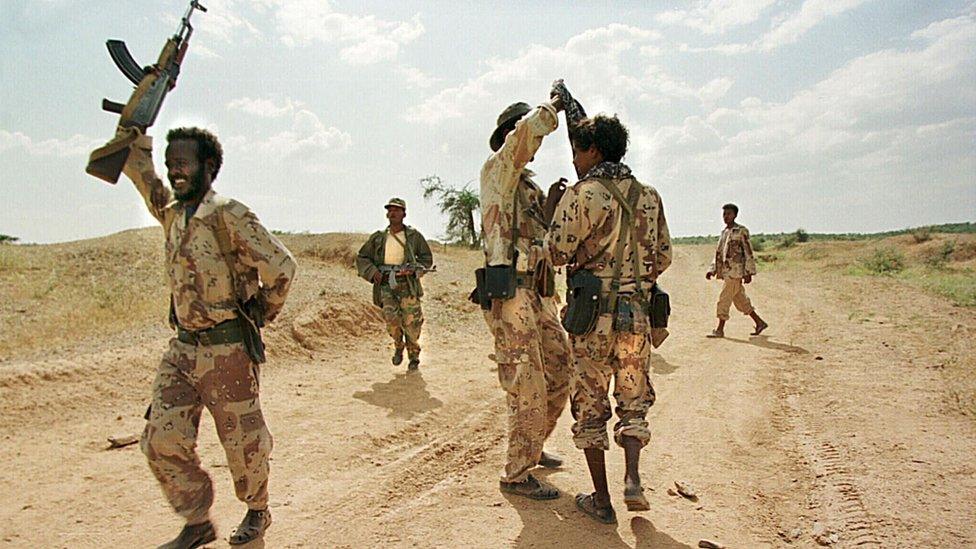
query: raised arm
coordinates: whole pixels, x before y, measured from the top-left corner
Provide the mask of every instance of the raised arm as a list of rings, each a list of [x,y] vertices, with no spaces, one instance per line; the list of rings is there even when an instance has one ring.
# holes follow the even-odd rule
[[[134,140],[130,146],[130,154],[123,169],[126,176],[132,181],[144,200],[150,213],[162,224],[166,225],[166,207],[173,199],[172,191],[168,188],[156,174],[152,159],[152,137],[143,134],[136,128],[120,129],[119,132],[131,132]]]

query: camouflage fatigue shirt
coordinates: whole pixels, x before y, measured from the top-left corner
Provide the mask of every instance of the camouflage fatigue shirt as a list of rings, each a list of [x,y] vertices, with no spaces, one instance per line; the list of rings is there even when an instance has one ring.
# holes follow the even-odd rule
[[[747,228],[741,225],[734,223],[732,227],[727,227],[722,231],[715,256],[709,270],[719,279],[728,278],[743,278],[747,275],[755,275],[757,271],[756,263],[751,245],[749,241],[749,232]]]
[[[641,192],[637,201],[636,242],[630,237],[624,249],[620,278],[622,292],[634,291],[636,275],[633,271],[632,254],[637,253],[643,289],[648,289],[657,276],[668,268],[673,258],[669,232],[660,196],[653,187],[641,184],[632,176],[629,168],[621,163],[603,162],[591,170],[586,176],[567,191],[556,209],[548,239],[548,250],[555,266],[568,264],[575,269],[587,269],[603,280],[604,291],[608,291],[614,268],[614,251],[621,232],[623,210],[607,189],[601,184],[600,179],[611,181],[626,198],[632,185],[641,185]]]
[[[543,138],[557,128],[558,120],[555,108],[550,103],[544,103],[519,120],[513,131],[507,135],[501,148],[489,157],[482,168],[480,178],[480,197],[484,238],[483,248],[488,265],[511,265],[511,257],[513,201],[518,200],[518,232],[517,247],[518,255],[517,270],[522,271],[532,270],[544,258],[543,241],[546,231],[546,225],[542,212],[544,193],[531,179],[533,173],[525,168],[541,145]]]
[[[219,249],[214,231],[217,226],[217,216],[223,216],[236,255],[240,298],[245,300],[259,294],[266,302],[265,318],[269,322],[281,311],[296,270],[296,262],[287,248],[259,222],[256,216],[244,205],[232,199],[219,197],[212,189],[206,194],[191,218],[187,220],[184,205],[173,198],[172,192],[155,173],[151,155],[152,139],[142,135],[132,146],[130,155],[124,170],[143,197],[150,212],[162,225],[166,239],[165,252],[167,276],[177,322],[185,330],[203,330],[235,317],[236,298],[232,291],[232,284],[227,264]]]

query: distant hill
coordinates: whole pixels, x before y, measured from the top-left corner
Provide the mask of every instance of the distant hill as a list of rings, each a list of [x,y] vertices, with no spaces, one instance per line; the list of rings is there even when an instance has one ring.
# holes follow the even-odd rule
[[[976,222],[964,222],[962,223],[951,223],[909,228],[891,231],[872,233],[807,233],[809,240],[825,241],[826,240],[851,241],[884,238],[906,234],[921,230],[927,230],[932,233],[962,234],[967,233],[976,233]],[[708,235],[706,236],[693,236],[677,237],[671,240],[676,244],[699,244],[712,243],[717,240],[718,235]],[[795,235],[796,231],[788,233],[755,233],[751,234],[752,239],[779,240],[791,235]]]

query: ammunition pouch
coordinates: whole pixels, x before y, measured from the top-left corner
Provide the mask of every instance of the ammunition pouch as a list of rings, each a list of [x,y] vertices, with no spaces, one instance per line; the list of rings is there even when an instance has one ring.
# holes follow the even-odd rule
[[[497,266],[487,266],[476,271],[476,279],[481,285],[481,292],[484,298],[490,303],[491,300],[497,299],[506,300],[514,297],[518,286],[518,274],[514,265],[499,265]],[[477,273],[481,270],[481,276]]]
[[[568,333],[575,335],[584,335],[593,330],[601,312],[601,294],[602,284],[601,280],[588,270],[579,269],[567,281],[567,308],[561,323]]]
[[[668,328],[668,321],[671,311],[669,296],[666,292],[661,289],[656,282],[652,285],[650,298],[647,303],[647,314],[652,328]]]

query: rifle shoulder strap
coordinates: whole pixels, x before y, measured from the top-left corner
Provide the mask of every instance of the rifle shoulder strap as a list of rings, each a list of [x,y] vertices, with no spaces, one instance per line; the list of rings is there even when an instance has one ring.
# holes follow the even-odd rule
[[[238,275],[234,258],[234,253],[230,235],[224,216],[223,207],[216,208],[216,224],[214,228],[214,234],[220,253],[226,264],[229,272],[232,294],[238,303],[242,303],[245,297],[239,294],[240,285],[238,282]]]
[[[411,249],[404,240],[402,240],[393,232],[388,230],[389,235],[402,247],[405,253],[405,258],[407,262],[412,264],[416,262],[414,255]],[[403,232],[406,237],[406,228],[404,228]]]
[[[522,176],[520,175],[514,190],[513,201],[513,218],[511,236],[510,254],[512,259],[512,268],[517,270],[517,260],[518,256],[517,241],[520,235],[518,224],[518,207],[520,200],[520,196],[522,181]]]
[[[633,178],[626,199],[613,182],[600,178],[600,182],[611,194],[621,207],[621,225],[614,253],[614,267],[610,287],[610,294],[608,298],[608,307],[611,312],[616,310],[616,305],[620,284],[620,280],[622,268],[623,252],[635,225],[634,205],[639,194],[639,186]],[[637,288],[640,292],[639,272],[636,261],[634,265]],[[636,260],[636,250],[632,254]]]

